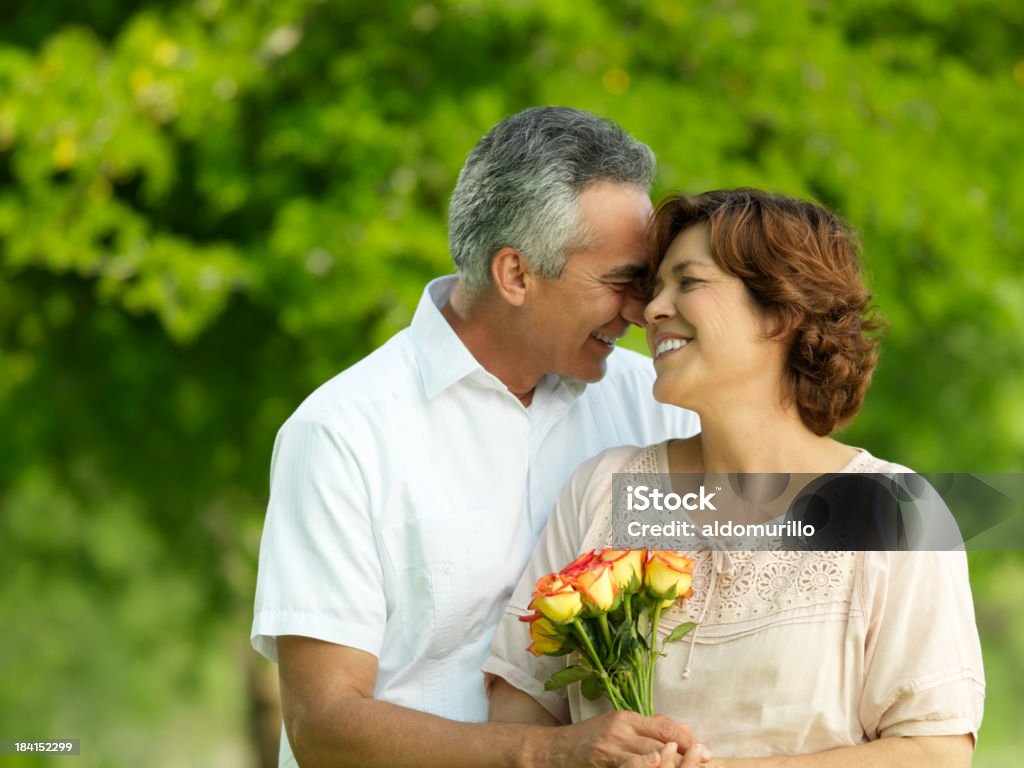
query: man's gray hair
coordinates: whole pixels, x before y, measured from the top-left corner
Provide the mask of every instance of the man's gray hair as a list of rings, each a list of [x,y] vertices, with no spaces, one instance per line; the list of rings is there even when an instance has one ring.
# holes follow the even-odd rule
[[[560,276],[568,253],[589,246],[589,237],[579,212],[579,196],[588,185],[603,180],[649,189],[656,168],[653,152],[611,121],[580,110],[561,107],[542,107],[525,110],[498,123],[475,146],[461,171],[451,199],[449,215],[449,245],[462,283],[474,293],[491,284],[490,266],[494,254],[507,245],[525,254],[529,267],[549,280]]]

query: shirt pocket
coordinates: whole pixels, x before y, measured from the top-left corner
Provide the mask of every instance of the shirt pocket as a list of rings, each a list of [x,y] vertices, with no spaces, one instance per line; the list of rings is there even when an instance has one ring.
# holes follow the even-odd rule
[[[503,575],[508,557],[508,541],[503,542],[500,532],[488,529],[490,510],[473,509],[462,512],[447,511],[401,522],[382,528],[382,537],[394,586],[388,593],[389,623],[397,620],[399,634],[405,647],[416,658],[444,659],[482,633],[492,631],[508,597]]]

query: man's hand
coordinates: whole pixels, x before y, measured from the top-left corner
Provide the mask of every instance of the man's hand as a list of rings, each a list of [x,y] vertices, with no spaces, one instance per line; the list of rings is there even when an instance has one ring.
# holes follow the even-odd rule
[[[625,764],[646,765],[642,761],[649,755],[661,753],[667,744],[672,743],[671,755],[685,754],[697,743],[688,728],[664,717],[649,718],[627,712],[614,712],[569,726],[555,727],[531,733],[527,743],[528,765],[612,768]],[[557,726],[557,720],[538,702],[500,677],[495,677],[490,690],[490,721],[526,723]],[[706,752],[698,744],[694,759],[699,761]],[[665,762],[666,766],[675,766],[675,762]]]
[[[689,761],[680,764],[688,767],[699,765],[706,753],[691,733],[688,726],[679,724],[663,716],[651,718],[628,712],[613,712],[559,729],[550,749],[553,765],[587,766],[617,768],[624,764],[631,766],[654,765],[676,766],[675,757],[662,759],[661,755],[674,756],[679,753],[686,754]],[[652,755],[658,755],[661,762],[643,763]]]

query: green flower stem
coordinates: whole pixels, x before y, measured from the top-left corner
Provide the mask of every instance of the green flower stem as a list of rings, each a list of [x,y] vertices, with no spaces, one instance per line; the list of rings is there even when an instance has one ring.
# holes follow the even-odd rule
[[[596,667],[609,698],[616,709],[620,711],[629,709],[623,700],[621,695],[612,679],[608,675],[579,618],[575,617],[573,621],[573,626],[583,643],[592,663]]]
[[[641,713],[651,718],[654,714],[654,702],[652,699],[650,687],[647,683],[649,679],[647,671],[650,667],[650,660],[647,653],[639,653],[640,657],[638,667],[640,671],[641,678],[638,684],[640,687],[640,699],[643,708]]]
[[[650,647],[650,662],[647,671],[647,699],[653,710],[653,692],[654,670],[660,651],[658,647],[658,630],[663,604],[660,598],[655,604]]]
[[[649,716],[653,715],[653,709],[647,683],[647,655],[644,651],[635,650],[632,658],[633,664],[628,676],[631,691],[636,705],[634,711]],[[643,607],[634,614],[632,604],[633,593],[627,593],[624,598],[625,621],[630,624],[634,638],[639,636],[639,621],[643,611]]]
[[[643,707],[641,711],[644,715],[652,712],[653,708],[650,687],[648,683],[650,662],[649,655],[649,651],[637,651],[635,664],[637,671],[638,678],[637,683],[639,690],[638,694]]]
[[[580,619],[577,617],[573,619],[573,626],[584,645],[586,650],[590,656],[591,660],[599,670],[604,677],[606,674],[600,658],[593,646],[589,637]]]
[[[615,709],[619,711],[632,711],[632,709],[626,701],[618,687],[611,678],[602,672],[602,681],[609,699],[612,703]]]
[[[651,716],[650,707],[649,707],[642,692],[643,685],[637,679],[635,674],[630,673],[627,677],[629,687],[635,706],[635,711],[643,715]]]
[[[601,629],[603,638],[605,642],[605,646],[609,655],[611,654],[612,646],[612,641],[608,621],[607,613],[600,613],[597,618]]]

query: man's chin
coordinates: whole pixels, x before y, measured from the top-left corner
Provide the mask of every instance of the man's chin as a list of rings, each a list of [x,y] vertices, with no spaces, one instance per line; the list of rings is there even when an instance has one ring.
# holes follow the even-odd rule
[[[603,359],[587,366],[577,371],[572,377],[586,383],[591,384],[599,381],[607,374],[607,362]]]

